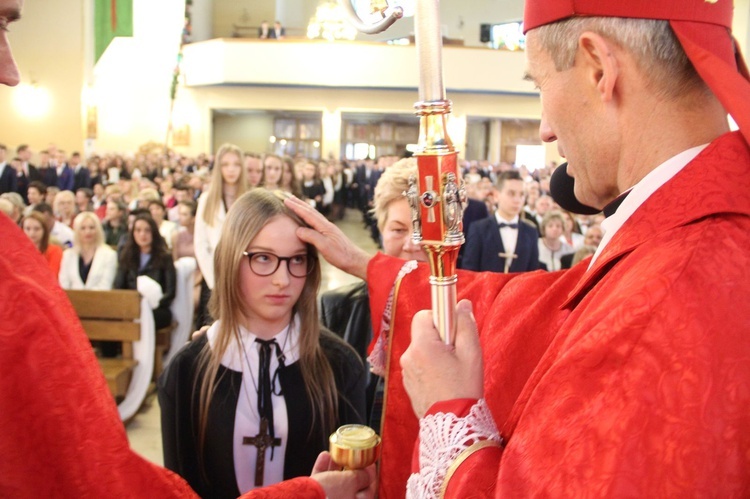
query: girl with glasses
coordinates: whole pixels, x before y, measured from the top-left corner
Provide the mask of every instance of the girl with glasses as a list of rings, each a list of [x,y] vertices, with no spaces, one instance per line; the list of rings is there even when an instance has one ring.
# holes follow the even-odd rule
[[[212,316],[218,319],[202,337],[186,346],[172,361],[159,380],[159,400],[161,407],[165,466],[182,475],[202,497],[235,497],[252,489],[295,477],[311,475],[317,455],[328,447],[328,437],[339,425],[363,422],[365,370],[354,349],[319,325],[317,298],[321,272],[316,251],[298,238],[295,231],[304,223],[284,205],[282,194],[257,188],[241,196],[229,210],[215,254],[215,285],[209,306]]]

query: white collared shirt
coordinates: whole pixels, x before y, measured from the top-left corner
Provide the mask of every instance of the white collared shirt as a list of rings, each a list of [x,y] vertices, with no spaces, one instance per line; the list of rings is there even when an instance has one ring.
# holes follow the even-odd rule
[[[255,488],[255,474],[257,454],[257,448],[252,445],[243,445],[243,437],[255,436],[259,433],[260,423],[257,405],[257,389],[259,365],[258,345],[255,341],[258,336],[240,326],[241,345],[233,339],[222,357],[221,364],[228,369],[242,373],[242,383],[236,408],[233,438],[233,452],[235,472],[240,493],[244,493]],[[265,452],[264,485],[269,485],[283,481],[285,454],[289,430],[286,403],[283,396],[272,393],[272,402],[274,414],[274,426],[275,436],[281,439],[281,445],[274,448],[272,461],[270,448]],[[282,348],[285,365],[290,365],[299,359],[300,316],[295,316],[292,323],[273,337]],[[207,332],[207,338],[212,349],[216,341],[220,321],[216,321]],[[270,361],[270,373],[272,377],[279,364],[274,348]],[[273,380],[276,384],[274,392],[279,392],[278,380]],[[244,344],[245,351],[241,350]]]
[[[635,212],[652,194],[676,175],[702,151],[709,145],[704,144],[684,151],[672,157],[647,174],[644,178],[631,188],[629,193],[614,213],[603,221],[601,225],[603,237],[589,265],[589,270],[606,246],[625,223]]]

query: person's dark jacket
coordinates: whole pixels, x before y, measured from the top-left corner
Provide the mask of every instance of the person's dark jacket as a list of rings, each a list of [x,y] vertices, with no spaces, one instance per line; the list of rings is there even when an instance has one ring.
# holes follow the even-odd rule
[[[125,268],[121,265],[118,268],[114,284],[114,289],[137,289],[137,278],[140,276],[147,276],[159,283],[162,289],[163,295],[158,307],[153,311],[157,329],[168,326],[172,319],[171,315],[170,306],[175,297],[176,289],[176,272],[171,255],[165,254],[162,259],[159,266],[155,263],[153,258],[149,261],[145,267],[139,271],[136,266]]]
[[[367,351],[373,337],[369,304],[369,294],[365,281],[353,284],[342,286],[322,294],[320,300],[320,315],[323,325],[350,344],[359,355],[366,366],[367,364]],[[367,373],[366,404],[367,412],[366,416],[368,422],[379,421],[380,415],[376,414],[374,419],[372,412],[378,409],[373,407],[376,388],[380,377],[371,373],[368,368]]]
[[[233,438],[237,404],[242,391],[242,372],[219,366],[216,391],[209,409],[209,421],[203,458],[205,473],[201,472],[198,440],[200,375],[196,384],[200,354],[207,344],[207,334],[197,340],[190,342],[174,357],[158,380],[158,396],[161,409],[162,437],[165,467],[179,473],[200,496],[219,499],[239,496],[233,456]],[[285,445],[284,479],[309,475],[319,453],[329,447],[328,438],[330,434],[318,421],[313,425],[311,419],[311,403],[305,391],[299,360],[280,369],[277,377],[287,406],[288,430]],[[320,345],[331,367],[338,394],[337,425],[364,423],[364,367],[354,351],[327,331],[320,330]]]

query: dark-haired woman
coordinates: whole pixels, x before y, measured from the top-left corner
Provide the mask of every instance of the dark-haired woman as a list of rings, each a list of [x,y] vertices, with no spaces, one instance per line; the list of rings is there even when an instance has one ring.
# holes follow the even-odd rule
[[[139,276],[147,276],[160,285],[162,292],[162,296],[157,307],[153,309],[156,330],[170,325],[172,318],[170,306],[175,297],[176,285],[176,273],[172,258],[153,218],[149,215],[141,214],[135,218],[132,229],[121,252],[118,269],[114,285],[114,289],[138,289],[137,282]]]

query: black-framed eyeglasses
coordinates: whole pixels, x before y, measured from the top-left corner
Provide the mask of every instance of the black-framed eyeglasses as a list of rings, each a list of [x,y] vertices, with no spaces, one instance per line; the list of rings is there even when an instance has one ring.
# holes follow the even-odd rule
[[[251,270],[258,276],[269,276],[275,273],[279,267],[282,261],[285,261],[290,275],[299,278],[305,277],[311,273],[315,267],[315,259],[306,254],[302,254],[285,257],[281,257],[272,253],[264,252],[248,252],[246,251],[242,254],[248,257]]]

